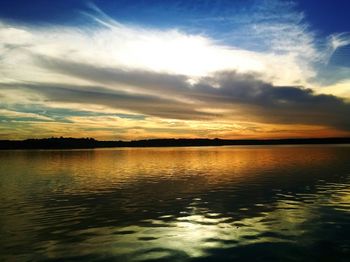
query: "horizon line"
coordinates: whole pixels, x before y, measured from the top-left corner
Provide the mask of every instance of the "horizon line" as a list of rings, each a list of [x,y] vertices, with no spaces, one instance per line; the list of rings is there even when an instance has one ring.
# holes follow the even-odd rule
[[[50,138],[33,139],[19,140],[0,140],[0,150],[27,149],[83,149],[106,148],[137,147],[192,147],[215,146],[249,146],[260,145],[264,146],[271,145],[300,145],[307,144],[311,145],[332,144],[350,144],[350,137],[317,138],[308,138],[258,139],[222,139],[216,138],[212,139],[204,138],[174,138],[152,139],[125,141],[120,140],[110,141],[100,141],[93,138],[75,138],[54,137]]]

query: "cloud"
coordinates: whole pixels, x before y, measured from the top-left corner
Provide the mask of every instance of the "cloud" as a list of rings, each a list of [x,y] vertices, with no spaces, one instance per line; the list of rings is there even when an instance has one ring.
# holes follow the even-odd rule
[[[325,62],[327,65],[330,61],[335,52],[340,48],[345,46],[350,45],[350,33],[337,33],[329,36],[328,41],[328,52],[326,52],[325,58]]]
[[[252,14],[208,18],[209,22],[214,20],[240,26],[230,31],[223,32],[219,38],[211,37],[204,32],[180,30],[173,28],[163,30],[119,23],[106,15],[96,7],[92,7],[95,13],[87,15],[96,23],[74,26],[46,25],[29,25],[0,22],[0,112],[20,130],[28,123],[28,130],[39,128],[35,121],[53,120],[40,129],[44,133],[51,129],[64,133],[68,124],[74,123],[75,129],[71,125],[67,130],[79,135],[79,128],[88,132],[104,131],[111,137],[114,130],[133,137],[152,136],[152,132],[159,134],[179,134],[211,136],[220,135],[224,136],[242,133],[254,135],[284,133],[300,129],[300,133],[315,130],[321,134],[323,129],[350,131],[349,104],[342,98],[330,94],[341,94],[329,88],[325,89],[310,89],[313,83],[319,81],[317,64],[330,58],[336,49],[348,44],[348,36],[344,34],[333,35],[328,42],[328,49],[319,48],[316,37],[305,22],[303,14],[293,11],[293,4],[284,3],[281,7],[276,1],[263,1],[262,5],[255,6]],[[137,115],[131,122],[121,121],[121,114]],[[334,73],[333,82],[337,82],[340,76]],[[8,125],[4,133],[9,134],[12,126]],[[16,117],[24,121],[20,124],[14,122]],[[107,130],[102,123],[111,123]],[[275,10],[283,8],[283,12],[276,14]],[[82,109],[89,113],[83,114]]]
[[[21,112],[4,109],[0,109],[0,119],[3,120],[14,120],[18,121],[25,120],[47,121],[51,121],[54,120],[50,118],[39,114],[29,113],[25,112]]]
[[[275,86],[269,83],[256,79],[251,73],[250,75],[238,74],[234,72],[221,72],[210,78],[204,78],[198,85],[196,94],[192,94],[193,97],[197,97],[211,104],[215,103],[219,104],[223,107],[229,107],[242,106],[243,110],[247,116],[264,122],[281,123],[295,123],[304,124],[327,125],[348,130],[350,129],[350,122],[348,118],[350,111],[350,104],[341,98],[330,95],[316,94],[310,89],[294,86]],[[212,87],[214,83],[216,88]]]
[[[43,96],[42,102],[46,103],[55,102],[60,102],[76,104],[103,105],[111,108],[122,109],[143,114],[167,118],[184,119],[197,119],[195,120],[207,119],[214,114],[197,111],[193,106],[187,103],[181,103],[169,98],[164,98],[142,94],[135,94],[119,91],[97,86],[87,86],[69,85],[42,83],[28,83],[26,84],[2,84],[2,90],[11,89],[19,89],[33,91]]]
[[[97,68],[89,65],[62,63],[51,59],[49,63],[45,60],[45,66],[51,70],[79,78],[86,78],[100,84],[101,86],[66,85],[51,83],[28,83],[3,85],[3,87],[25,89],[37,92],[45,97],[44,101],[85,104],[95,104],[117,109],[121,109],[136,113],[168,119],[205,120],[225,119],[232,121],[245,121],[280,124],[299,124],[328,126],[346,130],[350,130],[350,122],[348,118],[350,111],[350,105],[342,99],[331,95],[325,95],[315,94],[312,90],[296,86],[277,86],[261,80],[254,74],[242,74],[232,71],[218,72],[211,76],[198,78],[196,84],[191,84],[185,76],[142,71],[127,71],[116,68]]]
[[[49,74],[44,68],[36,67],[32,57],[43,56],[63,59],[67,61],[93,65],[101,67],[117,67],[127,69],[152,71],[173,74],[180,74],[192,77],[201,77],[217,71],[228,70],[234,70],[241,73],[252,72],[259,73],[266,80],[272,81],[276,84],[290,84],[298,82],[304,83],[314,75],[313,69],[303,60],[298,59],[301,54],[314,53],[315,51],[311,40],[305,40],[306,44],[301,44],[301,39],[310,37],[296,26],[293,30],[286,23],[284,28],[277,27],[274,23],[254,25],[254,29],[249,29],[252,35],[259,36],[259,40],[251,38],[252,42],[261,42],[263,38],[272,40],[269,44],[274,49],[263,51],[256,51],[243,48],[233,44],[228,45],[202,34],[192,34],[176,29],[160,30],[120,24],[107,18],[93,15],[99,21],[103,21],[102,25],[72,27],[74,26],[34,26],[0,23],[0,43],[1,59],[0,68],[7,80],[28,80],[33,81],[51,79],[56,76]],[[297,51],[294,44],[290,44],[291,33],[285,33],[296,31],[292,39],[298,38],[299,43]],[[288,69],[275,74],[283,65]],[[283,33],[283,37],[276,38]],[[73,81],[69,78],[66,82]],[[282,53],[280,47],[284,48]]]

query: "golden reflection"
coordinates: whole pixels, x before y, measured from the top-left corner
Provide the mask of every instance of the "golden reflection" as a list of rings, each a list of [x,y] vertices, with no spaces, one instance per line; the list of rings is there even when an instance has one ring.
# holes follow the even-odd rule
[[[11,158],[11,152],[5,160],[9,162],[3,166],[5,173],[17,172],[21,166],[26,166],[26,172],[30,173],[32,169],[41,176],[54,176],[56,183],[66,183],[64,190],[80,192],[93,192],[102,189],[112,189],[129,184],[136,183],[146,177],[148,181],[156,183],[166,180],[172,180],[171,189],[175,188],[180,192],[206,191],[226,183],[238,183],[253,181],[257,179],[263,179],[270,173],[280,171],[284,173],[296,167],[301,170],[306,170],[311,167],[326,167],[337,160],[332,152],[336,149],[313,146],[281,147],[267,146],[249,146],[245,147],[159,148],[129,148],[86,150],[16,151],[16,158]],[[183,183],[191,179],[197,184],[192,187],[191,183]],[[59,190],[54,183],[52,188],[46,188],[50,190]]]
[[[133,260],[150,259],[166,259],[170,256],[177,256],[181,260],[186,257],[203,257],[209,255],[211,249],[237,248],[262,243],[295,243],[302,239],[303,243],[312,243],[319,235],[318,226],[329,222],[321,216],[332,215],[335,221],[340,215],[339,224],[349,212],[350,194],[347,164],[349,147],[290,146],[271,147],[146,148],[141,149],[133,148],[93,150],[22,151],[0,152],[1,189],[0,216],[4,238],[0,240],[0,244],[6,248],[20,241],[49,258],[81,256],[93,254],[109,254]],[[334,176],[334,170],[344,176]],[[16,256],[8,255],[9,261]]]
[[[191,257],[204,257],[208,255],[207,250],[211,248],[227,248],[258,243],[271,242],[292,241],[303,234],[302,224],[312,218],[312,206],[305,206],[294,209],[286,209],[286,203],[278,203],[276,208],[273,212],[263,213],[256,217],[249,217],[237,220],[232,217],[226,217],[221,214],[216,214],[212,215],[208,209],[198,208],[191,208],[191,213],[185,216],[174,218],[170,221],[163,220],[164,216],[158,219],[144,220],[147,226],[131,226],[116,228],[100,228],[95,231],[95,236],[87,240],[83,245],[92,246],[97,243],[112,242],[118,248],[113,251],[117,254],[127,254],[134,253],[138,254],[135,260],[156,259],[172,255],[172,252],[180,251]],[[80,235],[92,232],[90,229],[79,232]]]

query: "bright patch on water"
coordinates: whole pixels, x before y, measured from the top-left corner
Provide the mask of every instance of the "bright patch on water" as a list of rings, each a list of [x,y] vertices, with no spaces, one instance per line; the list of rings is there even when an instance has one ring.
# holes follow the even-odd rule
[[[315,146],[267,147],[233,147],[126,149],[72,150],[40,151],[0,151],[0,261],[48,260],[61,261],[72,260],[97,261],[101,260],[126,261],[345,261],[350,257],[350,146]]]

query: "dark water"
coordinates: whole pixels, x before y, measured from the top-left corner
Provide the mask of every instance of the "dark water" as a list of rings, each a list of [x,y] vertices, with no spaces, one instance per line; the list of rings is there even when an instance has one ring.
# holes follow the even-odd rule
[[[81,150],[61,151],[0,151],[0,261],[35,261],[39,260],[68,261],[72,260],[81,261],[241,261],[350,261],[350,146],[297,146],[293,147],[255,147],[120,149]]]

